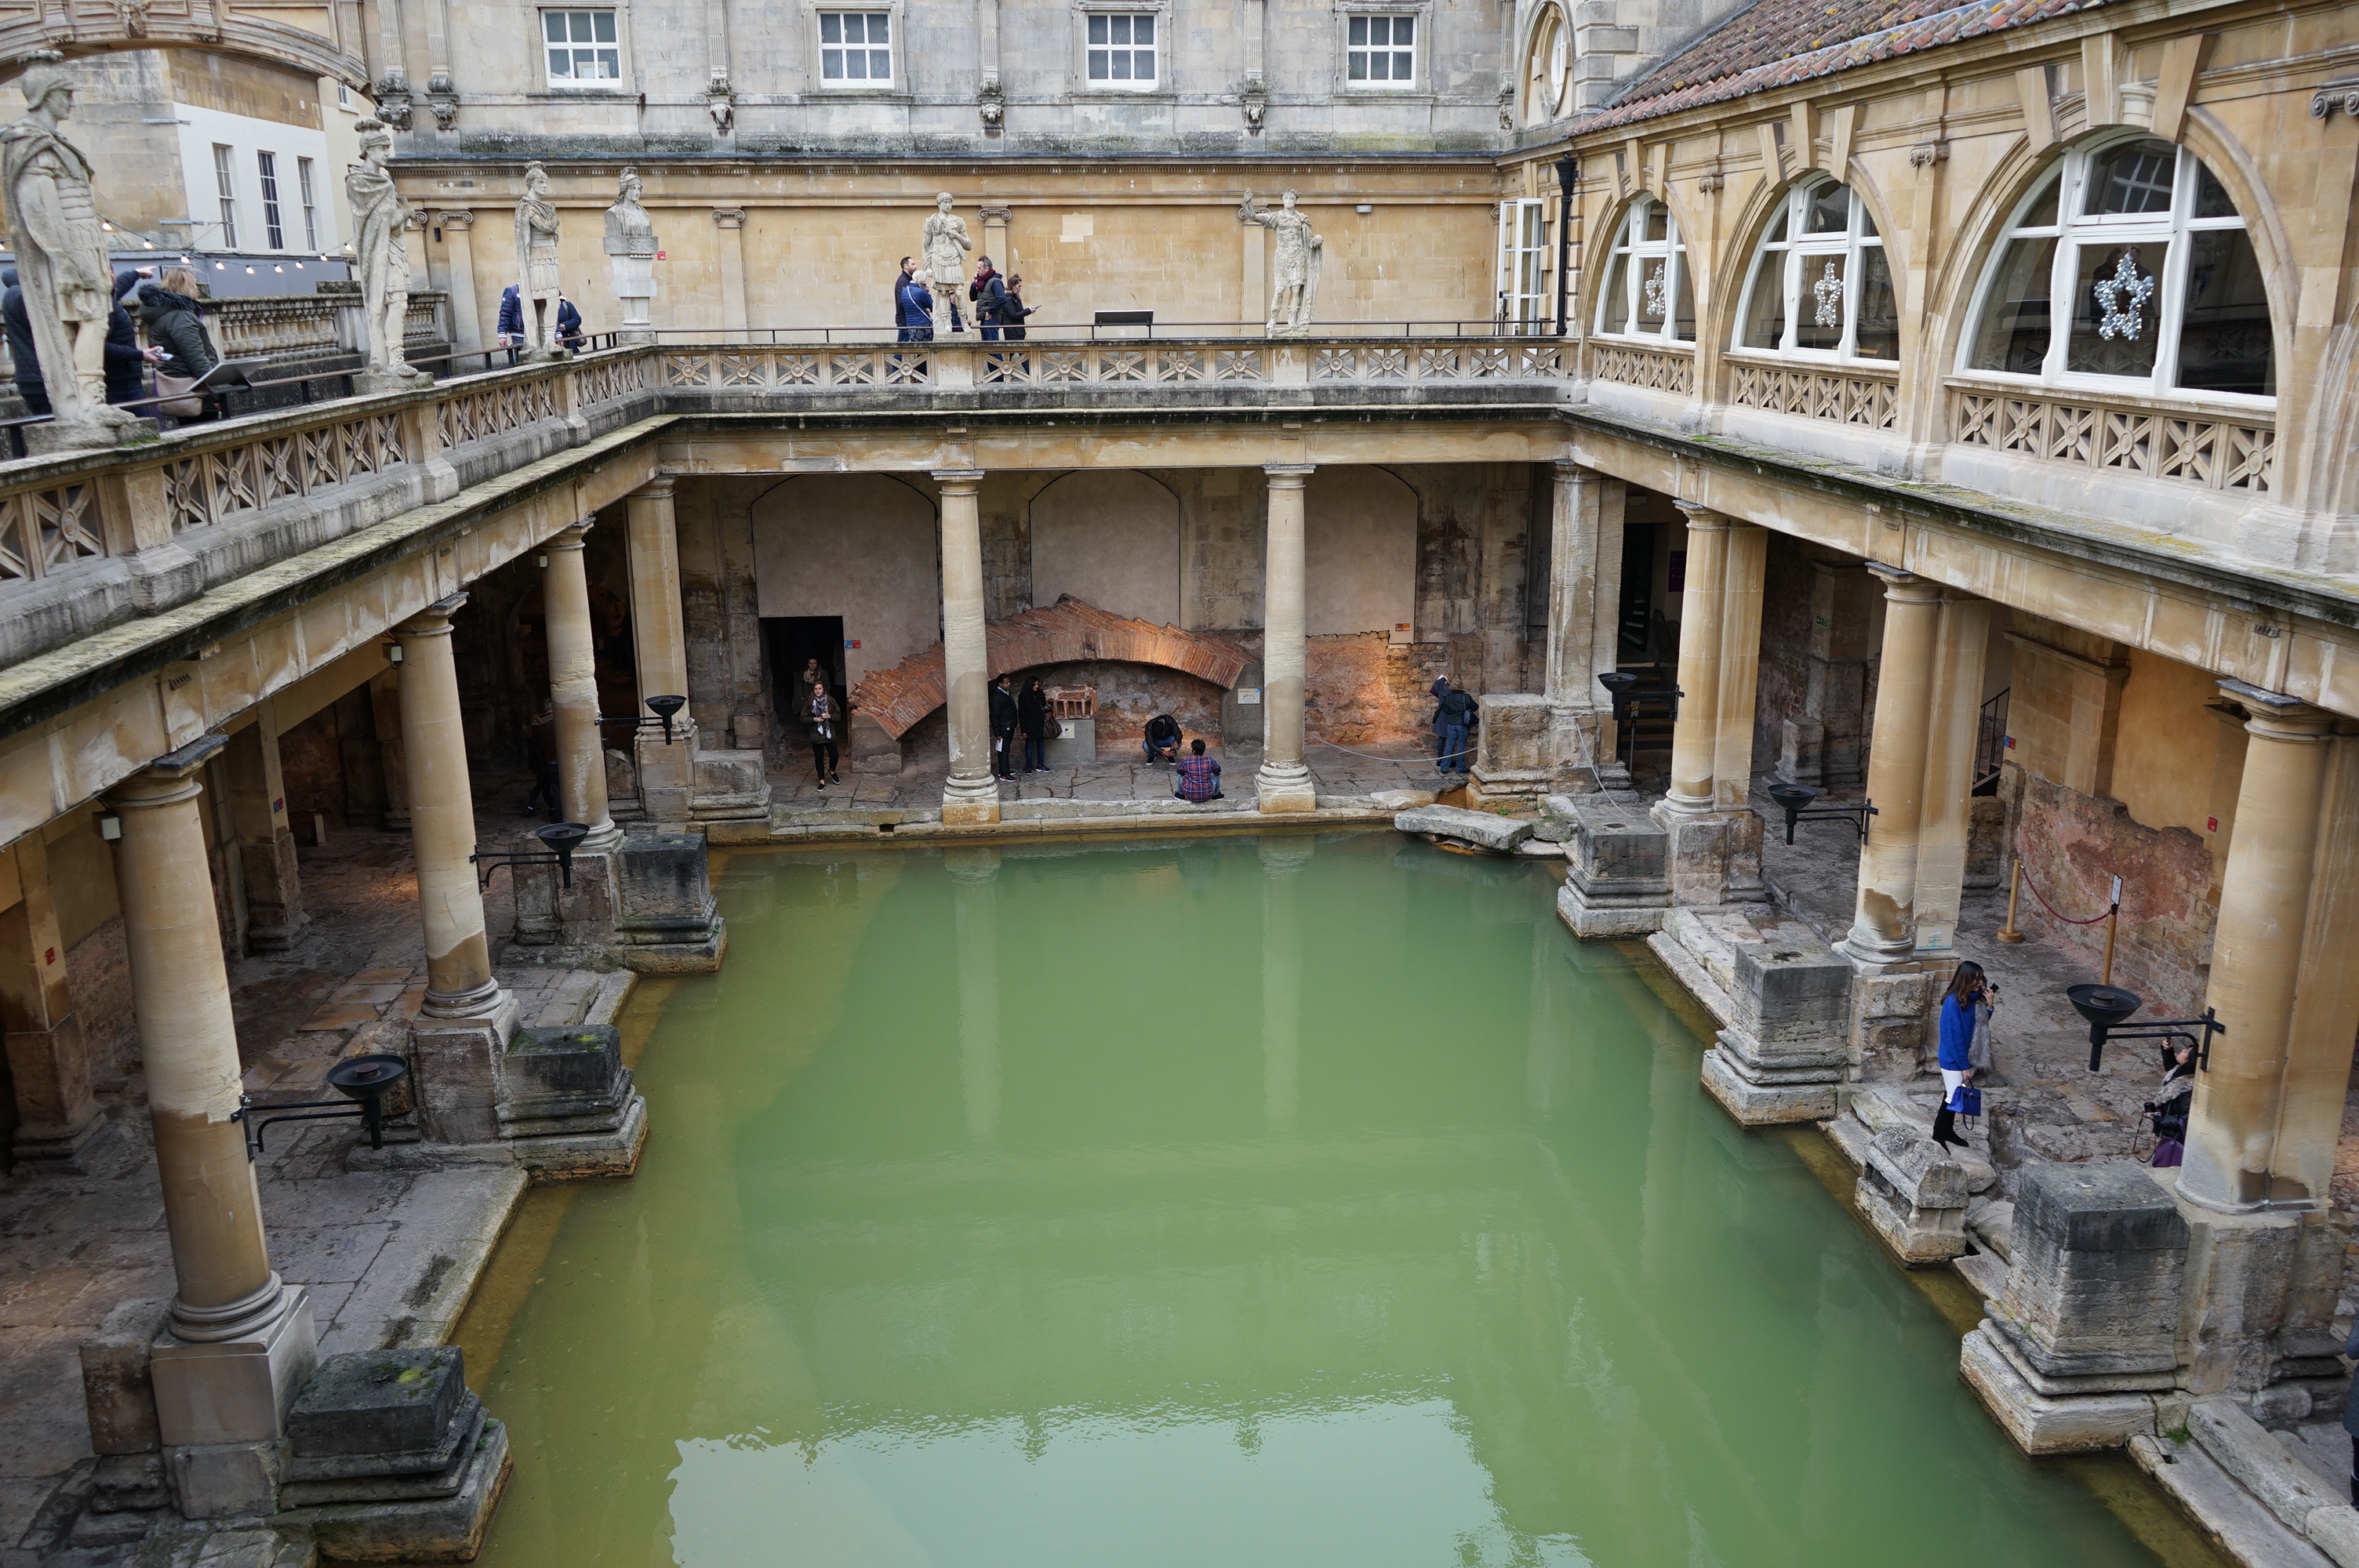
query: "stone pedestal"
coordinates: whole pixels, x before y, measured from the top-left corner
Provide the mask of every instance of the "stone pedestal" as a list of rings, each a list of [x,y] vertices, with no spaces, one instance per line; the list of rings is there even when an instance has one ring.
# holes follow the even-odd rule
[[[1502,806],[1526,812],[1536,808],[1540,796],[1552,789],[1551,715],[1546,697],[1528,694],[1487,694],[1478,697],[1480,718],[1476,752],[1468,790],[1468,804],[1486,809]]]
[[[499,1137],[497,1108],[501,1094],[497,1062],[520,1023],[520,1010],[512,993],[500,990],[494,1009],[484,1017],[442,1019],[422,1014],[412,1025],[410,1054],[417,1119],[427,1141],[443,1144],[484,1143]]]
[[[632,753],[636,768],[640,815],[647,820],[659,824],[681,824],[690,820],[695,780],[693,764],[699,734],[693,719],[684,713],[675,718],[669,743],[660,726],[643,726],[633,738]]]
[[[464,1385],[461,1350],[448,1347],[343,1354],[324,1361],[288,1414],[288,1460],[280,1504],[311,1530],[321,1554],[341,1561],[464,1562],[477,1553],[511,1465],[506,1430]]]
[[[841,758],[845,772],[869,776],[897,777],[903,764],[902,745],[874,719],[856,709],[850,718]]]
[[[1968,1336],[1961,1356],[1963,1375],[2019,1446],[2033,1454],[2119,1446],[2132,1435],[2155,1431],[2155,1400],[2176,1387],[2182,1287],[2190,1233],[2176,1201],[2145,1167],[2125,1160],[2024,1166],[2016,1199],[2009,1281],[1994,1314]]]
[[[623,1126],[632,1108],[634,1074],[621,1060],[619,1033],[612,1024],[519,1028],[502,1057],[497,1112],[500,1136],[514,1139],[575,1136],[614,1131]]]
[[[1917,1268],[1946,1262],[1966,1252],[1965,1220],[1970,1191],[1967,1169],[1942,1146],[1904,1126],[1886,1126],[1867,1143],[1863,1170],[1855,1190],[1855,1205],[1873,1230],[1905,1267]]]
[[[770,797],[762,752],[758,748],[729,751],[697,750],[689,760],[692,778],[689,819],[697,822],[751,820],[766,816]]]
[[[318,1364],[317,1336],[308,1292],[302,1286],[280,1286],[273,1276],[276,1309],[267,1320],[224,1340],[189,1341],[167,1330],[149,1347],[150,1376],[168,1483],[180,1514],[192,1519],[270,1512],[284,1458],[277,1440],[284,1435],[283,1414]]]
[[[1936,1008],[1954,965],[1940,959],[1931,968],[1857,965],[1852,989],[1849,1039],[1861,1080],[1910,1083],[1936,1067],[1928,1045],[1931,1043]]]
[[[1549,815],[1566,823],[1571,831],[1563,841],[1570,871],[1558,897],[1558,915],[1577,935],[1585,939],[1610,939],[1651,935],[1669,905],[1668,836],[1642,805],[1625,797],[1601,794],[1579,796],[1549,795],[1542,803]]]
[[[625,967],[642,973],[706,973],[719,970],[726,947],[726,932],[711,889],[706,841],[700,834],[633,835],[624,838],[614,859],[616,871],[614,917],[617,954]]]
[[[1757,905],[1710,910],[1674,910],[1649,941],[1650,947],[1723,1025],[1702,1062],[1702,1083],[1732,1117],[1746,1126],[1828,1119],[1837,1111],[1836,1087],[1849,1073],[1849,1054],[1844,1033],[1850,1005],[1852,967],[1804,925],[1769,907]]]
[[[516,925],[507,962],[571,967],[603,967],[615,946],[614,849],[603,851],[577,850],[572,857],[570,886],[557,864],[532,864],[513,866]],[[508,846],[518,852],[546,853],[545,845],[526,834]]]

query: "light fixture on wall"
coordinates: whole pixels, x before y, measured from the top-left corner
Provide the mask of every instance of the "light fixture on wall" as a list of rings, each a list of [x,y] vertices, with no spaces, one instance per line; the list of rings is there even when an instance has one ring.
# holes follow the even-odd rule
[[[1820,798],[1824,792],[1812,786],[1773,781],[1766,785],[1767,795],[1783,811],[1786,821],[1786,844],[1792,845],[1796,823],[1806,820],[1850,820],[1855,824],[1860,838],[1864,840],[1868,833],[1867,817],[1878,814],[1877,808],[1866,801],[1811,809],[1811,803]]]
[[[480,865],[479,886],[487,886],[492,872],[503,865],[512,868],[522,865],[555,864],[560,867],[565,889],[571,888],[571,871],[574,850],[592,831],[586,824],[560,822],[535,829],[532,835],[554,852],[545,855],[509,853],[486,854],[479,851],[469,858],[471,864]]]
[[[2199,1017],[2174,1021],[2147,1021],[2136,1029],[2124,1030],[2119,1025],[2144,1002],[2141,997],[2122,988],[2103,984],[2084,983],[2065,988],[2068,1000],[2088,1023],[2091,1050],[2087,1070],[2100,1071],[2104,1045],[2112,1039],[2151,1039],[2183,1043],[2194,1048],[2193,1066],[2207,1072],[2212,1035],[2226,1033],[2226,1026],[2217,1021],[2214,1009],[2208,1006]],[[2170,1047],[2163,1048],[2165,1071],[2169,1067]],[[2202,1031],[2200,1040],[2192,1031]]]
[[[99,814],[95,820],[103,841],[116,842],[122,838],[122,821],[118,815],[109,812]]]
[[[395,642],[387,643],[385,650],[385,659],[389,665],[399,665],[404,662],[405,654],[400,643]]]

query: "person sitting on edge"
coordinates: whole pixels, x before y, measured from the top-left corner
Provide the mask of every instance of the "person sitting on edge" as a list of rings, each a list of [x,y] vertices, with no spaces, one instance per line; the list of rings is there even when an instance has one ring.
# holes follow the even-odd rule
[[[1223,798],[1220,785],[1221,762],[1205,754],[1205,742],[1199,737],[1190,742],[1190,754],[1178,761],[1175,780],[1175,797],[1185,801],[1200,803]]]
[[[1142,743],[1147,761],[1149,764],[1158,762],[1178,762],[1182,735],[1180,724],[1170,714],[1160,714],[1150,719],[1145,729]]]

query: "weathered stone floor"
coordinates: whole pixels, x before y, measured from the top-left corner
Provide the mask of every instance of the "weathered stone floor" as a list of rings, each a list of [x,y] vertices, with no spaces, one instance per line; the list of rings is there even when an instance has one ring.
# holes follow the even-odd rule
[[[0,1181],[0,1553],[16,1544],[60,1476],[90,1452],[77,1346],[120,1303],[171,1295],[173,1280],[138,1072],[115,1104],[117,1168],[98,1176]],[[527,1182],[522,1171],[490,1166],[419,1174],[347,1173],[343,1154],[363,1136],[354,1121],[271,1128],[257,1172],[274,1265],[285,1279],[310,1286],[323,1353],[444,1342]],[[286,953],[234,961],[230,977],[247,1091],[264,1102],[327,1098],[323,1074],[341,1054],[389,1047],[422,1000],[424,965],[414,876],[406,833],[331,828],[327,844],[299,852],[309,922]],[[612,1012],[630,977],[503,964],[501,979],[518,994],[526,1023],[565,1024]],[[526,789],[501,785],[482,792],[477,815],[485,846],[535,824],[518,811]],[[495,954],[514,921],[507,875],[495,874],[485,902]]]

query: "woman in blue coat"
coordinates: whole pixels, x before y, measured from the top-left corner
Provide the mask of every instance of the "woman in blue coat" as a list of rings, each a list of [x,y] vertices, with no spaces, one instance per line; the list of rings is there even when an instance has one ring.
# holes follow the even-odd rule
[[[933,296],[926,286],[925,274],[905,272],[896,287],[897,326],[901,342],[928,341],[933,338],[932,323]]]
[[[1986,1017],[1992,991],[1982,967],[1969,960],[1960,963],[1940,1007],[1938,1064],[1942,1080],[1943,1102],[1936,1115],[1932,1137],[1937,1143],[1966,1147],[1966,1140],[1956,1133],[1951,1103],[1959,1087],[1972,1082],[1975,1072],[1972,1057],[1973,1036]]]

